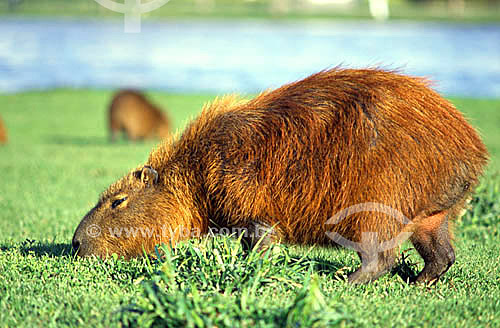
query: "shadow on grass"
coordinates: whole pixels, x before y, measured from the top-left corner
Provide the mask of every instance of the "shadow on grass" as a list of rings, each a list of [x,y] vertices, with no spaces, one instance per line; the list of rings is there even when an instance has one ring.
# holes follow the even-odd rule
[[[310,257],[309,259],[313,262],[312,268],[315,273],[335,276],[336,278],[341,279],[343,273],[341,269],[345,267],[345,263],[335,261],[326,260],[322,258]]]
[[[402,280],[406,282],[413,282],[416,278],[418,274],[418,269],[416,263],[412,263],[409,259],[408,252],[404,252],[394,268],[391,271],[390,275],[399,275]]]
[[[109,138],[105,137],[95,136],[79,136],[57,135],[52,135],[47,137],[46,138],[46,142],[50,144],[59,145],[85,146],[113,146],[117,144],[126,144],[122,142],[114,143],[116,144],[111,143]]]
[[[334,262],[322,259],[312,257],[308,259],[314,262],[312,267],[314,271],[319,274],[324,274],[332,277],[339,280],[346,279],[348,275],[354,272],[358,268],[356,267],[352,270],[342,270],[345,268],[345,264],[341,262]],[[395,267],[387,274],[393,276],[398,275],[404,282],[412,282],[416,277],[418,273],[416,269],[416,264],[410,262],[405,258],[400,261],[399,260]]]
[[[45,138],[47,143],[54,145],[67,145],[83,147],[90,146],[107,146],[112,147],[121,146],[140,145],[152,143],[153,144],[160,141],[160,139],[135,140],[133,141],[126,138],[125,137],[119,138],[116,141],[112,142],[109,137],[95,136],[80,136],[58,135],[50,135]]]
[[[334,279],[341,280],[347,279],[348,276],[356,271],[361,266],[361,262],[353,267],[347,265],[341,261],[332,261],[326,260],[321,256],[310,255],[305,258],[312,263],[312,268],[315,273],[326,275]],[[414,263],[410,257],[410,248],[401,254],[400,258],[398,258],[395,265],[390,272],[383,275],[381,277],[387,276],[390,277],[399,276],[404,282],[413,282],[419,273],[419,269],[417,267],[418,263]],[[328,247],[328,251],[335,251],[341,248],[340,246],[335,246],[331,247]],[[298,260],[300,256],[292,256],[292,258]]]
[[[23,256],[32,255],[38,257],[48,256],[52,257],[73,256],[71,243],[59,243],[41,242],[27,239],[19,244],[13,245],[0,245],[0,251],[9,251],[17,249]]]

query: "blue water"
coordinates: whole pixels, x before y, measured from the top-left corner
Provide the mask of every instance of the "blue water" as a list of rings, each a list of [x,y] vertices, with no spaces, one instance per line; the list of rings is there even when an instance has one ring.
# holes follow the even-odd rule
[[[401,68],[405,73],[429,77],[436,82],[435,88],[448,95],[500,97],[500,25],[471,25],[397,22],[384,24],[369,22],[339,21],[316,23],[294,23],[249,21],[239,22],[143,22],[141,34],[124,34],[122,21],[20,19],[2,19],[0,23],[0,92],[7,92],[58,87],[78,87],[107,88],[130,87],[187,92],[207,91],[220,93],[233,92],[247,93],[259,91],[301,78],[319,70],[341,64],[350,67],[381,66],[389,68]]]

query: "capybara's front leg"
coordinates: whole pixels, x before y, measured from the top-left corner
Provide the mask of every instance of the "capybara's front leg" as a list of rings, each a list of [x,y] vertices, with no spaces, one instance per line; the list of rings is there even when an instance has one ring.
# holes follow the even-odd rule
[[[273,242],[277,242],[279,238],[274,228],[265,223],[263,223],[259,220],[249,220],[246,230],[242,239],[243,247],[248,250],[254,249],[258,251],[267,249]]]
[[[395,249],[391,249],[383,252],[377,252],[377,250],[369,251],[358,252],[359,257],[362,261],[362,265],[355,272],[351,273],[348,277],[348,281],[351,283],[366,283],[375,280],[392,269],[395,263],[396,256],[395,253]]]
[[[418,252],[424,260],[425,264],[424,268],[413,281],[417,282],[434,283],[448,270],[455,260],[455,254],[450,241],[451,239],[448,223],[448,211],[443,211],[427,218],[418,224],[417,228],[410,239]]]

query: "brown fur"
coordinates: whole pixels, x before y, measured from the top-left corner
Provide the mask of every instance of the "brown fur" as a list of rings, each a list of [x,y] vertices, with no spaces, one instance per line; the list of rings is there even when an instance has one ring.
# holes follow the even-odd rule
[[[6,128],[0,116],[0,144],[6,144],[8,141],[8,137]]]
[[[138,167],[103,193],[98,203],[84,218],[75,232],[73,243],[82,256],[94,254],[103,257],[114,252],[127,258],[150,252],[158,242],[174,243],[181,238],[174,230],[181,226],[188,230],[195,228],[205,234],[210,227],[242,227],[252,231],[273,228],[264,242],[281,241],[290,243],[327,245],[333,243],[326,233],[335,232],[354,242],[362,241],[363,232],[376,232],[379,240],[388,241],[405,231],[413,233],[411,240],[427,264],[416,281],[435,281],[455,260],[447,221],[456,217],[476,185],[487,161],[487,150],[474,130],[451,104],[429,88],[424,80],[376,69],[357,70],[337,68],[315,74],[305,79],[262,94],[247,102],[227,96],[205,106],[200,116],[190,124],[179,138],[163,144],[152,152],[145,166]],[[392,267],[395,260],[395,248],[379,253],[370,248],[359,250],[359,254],[379,261],[372,271],[359,269],[350,275],[350,281],[363,282],[375,279]],[[348,207],[367,202],[383,204],[399,211],[412,221],[408,226],[380,212],[360,212],[352,214],[336,224],[327,224],[327,220]],[[154,227],[167,227],[168,233],[152,238],[116,238],[108,233],[110,227]],[[91,223],[101,227],[102,233],[98,238],[89,238],[84,232]],[[126,201],[112,209],[113,200],[125,197]]]
[[[149,138],[167,138],[170,134],[170,123],[167,117],[158,107],[148,101],[144,95],[136,91],[128,90],[122,90],[115,95],[110,105],[109,112],[109,125],[112,142],[116,139],[118,132],[123,131],[129,139],[134,140]]]

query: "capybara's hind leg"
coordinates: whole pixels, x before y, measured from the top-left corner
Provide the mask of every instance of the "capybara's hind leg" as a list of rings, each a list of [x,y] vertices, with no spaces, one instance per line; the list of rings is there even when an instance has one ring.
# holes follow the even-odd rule
[[[410,239],[415,248],[424,260],[425,264],[424,268],[413,281],[417,282],[433,283],[438,280],[440,276],[444,274],[455,261],[455,254],[452,246],[448,223],[448,211],[443,211],[429,217],[419,222],[415,231]]]
[[[375,280],[392,269],[395,263],[396,257],[395,249],[391,249],[383,252],[378,252],[375,250],[372,252],[357,252],[361,259],[362,265],[355,272],[351,273],[348,277],[348,281],[352,283],[366,283]]]

